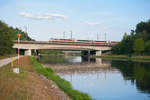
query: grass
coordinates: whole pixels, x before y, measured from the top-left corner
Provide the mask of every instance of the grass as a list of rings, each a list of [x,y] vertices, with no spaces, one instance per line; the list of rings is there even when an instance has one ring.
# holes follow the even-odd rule
[[[13,73],[12,69],[10,65],[11,64],[6,65],[2,67],[0,67],[0,100],[32,100],[32,97],[35,92],[35,89],[39,86],[35,86],[38,84],[36,78],[32,77],[34,76],[31,76],[37,74],[35,69],[32,64],[28,59],[30,58],[28,57],[22,57],[20,60],[20,65],[18,66],[17,61],[14,61],[14,67],[19,67],[20,71],[20,73],[18,74]]]
[[[99,57],[104,58],[106,58],[116,60],[128,60],[139,61],[143,61],[150,62],[150,56],[134,56],[130,57],[126,55],[103,55]]]
[[[40,74],[44,75],[45,76],[49,79],[54,81],[58,86],[61,90],[68,94],[69,97],[73,99],[71,100],[92,100],[90,96],[86,93],[83,93],[79,91],[72,88],[71,84],[67,81],[63,79],[59,76],[54,74],[52,69],[50,68],[43,68],[43,66],[39,63],[38,63],[34,57],[31,57],[30,59],[32,63],[35,67],[36,71]]]
[[[26,79],[26,74],[23,72],[22,72],[19,74],[15,74],[13,73],[11,67],[10,69],[10,65],[6,65],[6,66],[0,68],[0,100],[27,100],[28,96],[27,97],[28,92],[27,91],[26,86],[24,86],[24,82],[25,82],[27,78]]]

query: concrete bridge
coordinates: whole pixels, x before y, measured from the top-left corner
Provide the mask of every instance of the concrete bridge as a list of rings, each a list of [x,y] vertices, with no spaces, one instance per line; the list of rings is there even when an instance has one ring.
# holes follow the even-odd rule
[[[43,49],[50,50],[48,49],[55,50],[70,50],[83,51],[83,53],[88,55],[92,54],[96,54],[94,55],[98,56],[102,54],[102,51],[109,50],[111,50],[111,47],[116,44],[118,43],[116,42],[108,42],[104,41],[100,42],[102,41],[95,42],[91,41],[92,42],[85,42],[87,41],[83,42],[79,41],[74,42],[74,41],[69,42],[63,41],[20,41],[19,45],[18,43],[15,39],[14,43],[13,48],[17,49],[19,48],[23,50],[25,50],[25,55],[31,56],[31,50],[45,50]]]

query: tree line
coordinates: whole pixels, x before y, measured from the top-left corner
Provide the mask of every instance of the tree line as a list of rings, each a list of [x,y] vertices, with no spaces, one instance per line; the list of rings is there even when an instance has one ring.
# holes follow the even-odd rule
[[[123,54],[131,56],[132,54],[139,55],[150,55],[150,19],[149,21],[143,22],[141,22],[136,25],[136,29],[135,30],[131,30],[131,31],[129,35],[126,32],[124,35],[122,40],[116,45],[112,47],[112,53],[115,54]]]
[[[10,26],[9,26],[5,23],[1,21],[0,22],[0,56],[8,55],[9,54],[14,53],[14,50],[12,48],[13,44],[13,40],[17,40],[17,34],[20,33],[21,35],[21,40],[32,40],[28,35],[26,32],[24,32],[18,28],[14,28]]]

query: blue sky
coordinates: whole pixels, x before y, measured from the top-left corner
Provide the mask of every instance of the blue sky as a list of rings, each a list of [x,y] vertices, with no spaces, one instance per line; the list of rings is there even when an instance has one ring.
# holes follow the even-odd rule
[[[150,6],[150,0],[0,0],[0,20],[4,21],[5,22],[9,25],[14,27],[18,27],[23,30],[25,30],[25,26],[27,26],[27,30],[30,36],[35,39],[38,40],[48,40],[51,38],[62,38],[63,36],[63,32],[66,31],[66,38],[70,38],[70,31],[72,30],[73,34],[73,38],[78,39],[87,39],[96,40],[97,34],[99,34],[99,40],[104,40],[104,33],[106,33],[106,39],[109,40],[119,41],[121,40],[124,33],[125,32],[129,33],[131,29],[135,29],[136,24],[142,21],[146,21],[150,19],[150,12],[149,14]]]

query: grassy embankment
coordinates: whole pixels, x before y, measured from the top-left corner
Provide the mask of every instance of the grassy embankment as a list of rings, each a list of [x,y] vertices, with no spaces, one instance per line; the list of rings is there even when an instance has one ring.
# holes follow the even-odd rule
[[[20,71],[19,75],[12,72],[12,67],[11,69],[10,64],[6,65],[7,66],[0,67],[0,100],[60,100],[60,98],[67,98],[64,94],[64,93],[61,94],[60,90],[56,88],[52,88],[52,86],[55,86],[55,84],[44,79],[39,75],[35,69],[34,65],[31,62],[29,57],[24,57],[20,58],[20,65],[18,66],[17,61],[14,61],[14,67],[18,67],[19,67]]]
[[[10,64],[6,65],[2,67],[0,67],[0,100],[28,100],[26,99],[31,100],[31,95],[32,95],[30,91],[29,87],[28,87],[31,81],[29,77],[29,74],[26,73],[32,72],[34,67],[32,67],[32,65],[27,62],[28,61],[24,59],[24,63],[21,64],[19,68],[20,68],[21,71],[20,74],[16,74],[12,72],[12,67],[11,69]],[[15,60],[14,65],[17,66],[17,61],[16,62]],[[21,62],[23,62],[22,59],[21,60],[20,58]]]
[[[60,77],[60,76],[54,74],[52,69],[50,68],[43,68],[43,66],[39,63],[38,63],[34,57],[30,57],[32,58],[30,59],[32,63],[35,67],[35,68],[39,74],[41,74],[45,76],[49,79],[54,81],[58,86],[58,87],[66,93],[67,93],[69,97],[70,97],[74,100],[92,100],[88,94],[80,92],[81,91],[75,90],[74,90],[69,82],[61,78]]]
[[[128,60],[139,61],[143,61],[150,62],[150,56],[132,56],[130,57],[126,55],[103,55],[98,57],[103,58],[115,60]]]

